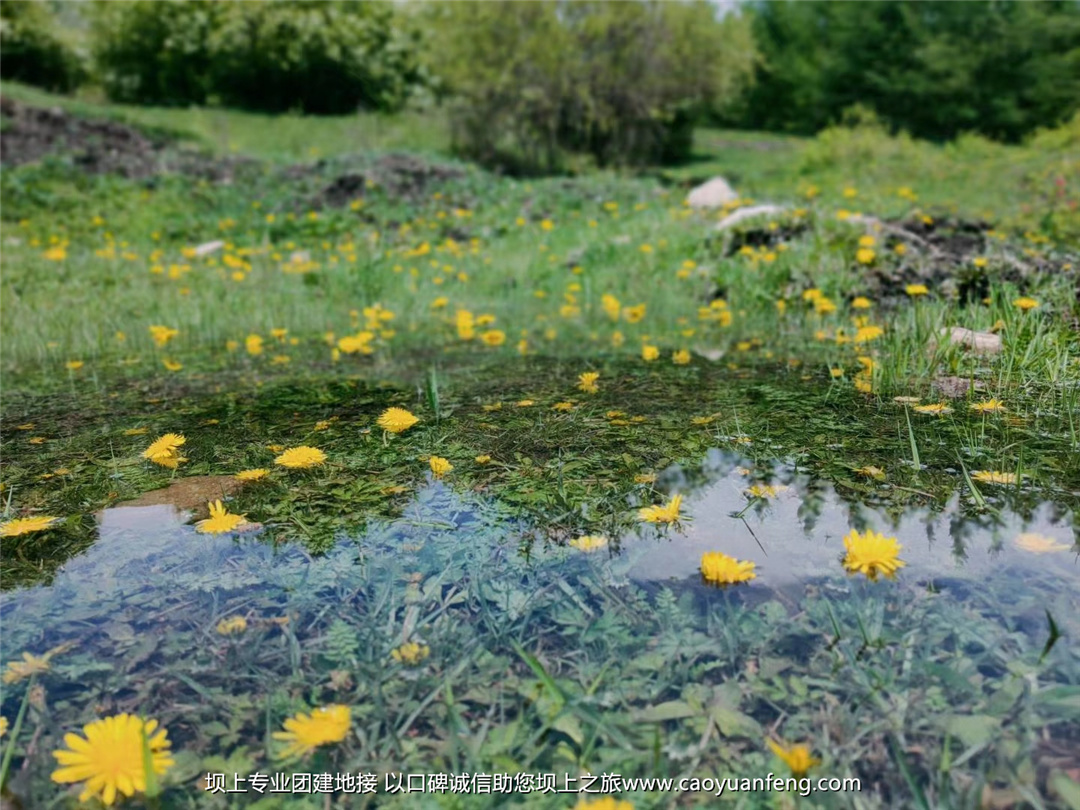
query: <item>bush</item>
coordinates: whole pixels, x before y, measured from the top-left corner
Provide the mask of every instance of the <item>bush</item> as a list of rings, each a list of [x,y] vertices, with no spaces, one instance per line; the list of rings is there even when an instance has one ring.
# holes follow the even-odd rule
[[[424,83],[416,34],[406,30],[389,5],[351,0],[240,2],[220,0],[175,0],[166,4],[150,0],[99,3],[94,28],[97,60],[107,94],[115,100],[161,104],[221,103],[248,109],[275,112],[295,110],[312,113],[349,113],[360,107],[382,111],[395,110],[404,105],[414,88]]]
[[[0,0],[0,72],[6,80],[15,80],[42,87],[52,91],[67,92],[74,89],[87,76],[82,62],[74,50],[56,35],[53,17],[47,6],[40,0]]]
[[[708,2],[555,2],[549,3],[461,2],[432,5],[428,11],[441,79],[452,94],[451,121],[458,150],[486,164],[519,171],[553,171],[564,167],[572,153],[586,153],[600,166],[678,160],[689,156],[694,124],[707,109],[736,95],[752,66],[752,47],[746,22],[733,15],[720,22]]]

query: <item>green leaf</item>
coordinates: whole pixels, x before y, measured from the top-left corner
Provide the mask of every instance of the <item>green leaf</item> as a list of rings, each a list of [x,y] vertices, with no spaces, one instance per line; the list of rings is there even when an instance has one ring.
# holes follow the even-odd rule
[[[985,745],[996,736],[1001,724],[1000,718],[984,715],[954,715],[947,719],[945,725],[948,734],[957,738],[968,748]]]
[[[682,701],[668,701],[636,712],[634,716],[637,721],[650,723],[681,719],[696,715],[700,713],[687,703]]]

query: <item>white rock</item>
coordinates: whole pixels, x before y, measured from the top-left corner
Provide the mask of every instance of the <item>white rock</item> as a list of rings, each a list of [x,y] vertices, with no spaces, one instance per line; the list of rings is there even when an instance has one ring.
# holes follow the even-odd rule
[[[687,198],[688,206],[695,208],[718,208],[733,201],[737,200],[739,196],[723,177],[718,176],[691,190]]]
[[[718,222],[715,227],[716,230],[724,230],[733,227],[743,221],[759,216],[774,215],[785,211],[784,207],[771,204],[760,204],[762,205],[751,206],[738,209]]]
[[[942,334],[948,334],[950,343],[965,346],[977,353],[990,354],[1000,352],[1003,347],[1002,339],[999,335],[987,332],[980,332],[960,327],[952,327],[942,329]]]
[[[209,242],[197,246],[194,250],[194,255],[197,257],[203,257],[214,253],[224,247],[225,243],[222,239]]]

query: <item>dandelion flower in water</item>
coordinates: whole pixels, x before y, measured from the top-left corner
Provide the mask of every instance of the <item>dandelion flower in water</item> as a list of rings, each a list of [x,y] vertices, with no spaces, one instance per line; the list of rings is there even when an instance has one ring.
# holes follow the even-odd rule
[[[334,704],[314,709],[310,714],[298,713],[284,722],[284,731],[273,732],[273,738],[286,743],[278,756],[285,759],[309,754],[317,747],[339,742],[345,739],[351,725],[351,712],[348,706]]]
[[[570,546],[584,552],[591,553],[607,547],[609,542],[606,537],[598,535],[586,535],[569,541]]]
[[[700,566],[701,574],[707,583],[723,586],[748,582],[756,578],[755,563],[748,561],[741,561],[717,551],[703,553]]]
[[[862,533],[852,529],[843,539],[846,553],[842,564],[849,574],[862,573],[875,582],[880,574],[893,579],[897,571],[907,563],[897,557],[902,547],[895,538],[890,538],[872,530]]]
[[[1041,554],[1060,552],[1070,550],[1070,545],[1052,538],[1035,533],[1023,533],[1015,538],[1014,542],[1017,547],[1030,553]]]
[[[327,458],[325,453],[320,449],[308,446],[302,446],[294,448],[287,449],[275,458],[274,464],[292,469],[307,469],[323,465]]]
[[[210,518],[199,521],[196,525],[196,532],[207,534],[220,534],[232,532],[239,526],[246,522],[246,516],[229,513],[223,505],[221,499],[208,503]]]
[[[401,433],[409,429],[419,421],[417,417],[407,410],[399,407],[390,407],[383,412],[379,417],[377,421],[378,426],[389,432],[397,434]]]
[[[683,496],[678,494],[673,496],[667,504],[659,506],[650,506],[639,509],[639,519],[644,522],[655,523],[673,523],[678,521],[680,517],[680,508]]]
[[[159,729],[157,721],[123,713],[88,723],[83,729],[83,736],[69,732],[63,739],[67,748],[52,752],[60,767],[52,773],[52,780],[60,784],[82,782],[83,790],[79,798],[82,803],[96,796],[108,807],[114,804],[119,793],[129,797],[147,789],[146,749],[149,748],[149,763],[156,776],[163,776],[174,763],[165,729]]]

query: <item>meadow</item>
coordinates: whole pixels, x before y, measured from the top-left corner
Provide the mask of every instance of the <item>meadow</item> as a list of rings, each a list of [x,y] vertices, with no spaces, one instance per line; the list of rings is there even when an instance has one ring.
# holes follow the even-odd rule
[[[860,778],[860,793],[735,793],[732,807],[1080,807],[1080,657],[1075,648],[1080,517],[1080,118],[1011,147],[968,136],[942,146],[889,134],[873,123],[828,129],[813,139],[699,129],[692,159],[679,166],[537,178],[499,176],[449,157],[446,125],[436,114],[326,118],[110,106],[4,83],[2,204],[2,438],[5,791],[24,807],[76,805],[80,789],[61,789],[52,752],[101,715],[130,712],[158,720],[170,739],[134,734],[149,763],[133,783],[150,807],[492,806],[638,808],[710,804],[712,797],[606,785],[613,798],[520,790],[502,795],[447,790],[407,796],[384,789],[385,773],[606,774],[684,778],[777,774]],[[207,792],[209,774],[287,771],[379,774],[378,795],[264,796]],[[722,173],[741,195],[718,210],[686,205],[691,185]],[[23,163],[11,148],[22,126],[53,127],[58,147]],[[720,220],[765,201],[778,209],[718,231]],[[117,126],[64,141],[87,118]],[[57,107],[63,127],[25,110]]]

